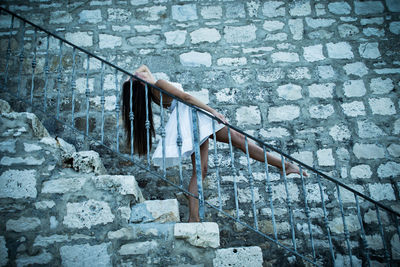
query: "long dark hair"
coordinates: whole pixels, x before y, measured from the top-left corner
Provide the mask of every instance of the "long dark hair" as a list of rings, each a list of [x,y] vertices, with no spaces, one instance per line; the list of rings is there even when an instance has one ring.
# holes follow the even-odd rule
[[[153,122],[153,115],[151,106],[151,102],[152,96],[150,88],[148,86],[148,95],[147,100],[145,98],[145,87],[143,83],[134,79],[132,82],[132,111],[134,115],[134,131],[133,135],[134,139],[133,146],[134,144],[134,152],[140,155],[147,155],[147,131],[145,127],[146,121],[146,100],[148,103],[148,117],[150,124],[149,132],[150,136],[149,141],[149,146],[151,150],[152,144],[152,138],[155,134]],[[130,80],[123,82],[122,115],[124,123],[124,127],[126,131],[127,135],[127,147],[131,148],[131,133],[130,110]]]

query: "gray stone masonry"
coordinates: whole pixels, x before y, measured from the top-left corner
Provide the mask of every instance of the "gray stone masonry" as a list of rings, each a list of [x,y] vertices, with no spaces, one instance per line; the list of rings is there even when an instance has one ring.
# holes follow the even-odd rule
[[[174,0],[127,0],[85,1],[7,0],[2,5],[119,66],[131,71],[141,64],[147,64],[157,77],[181,83],[185,90],[224,114],[232,124],[259,138],[399,212],[400,160],[400,49],[400,2],[395,0],[352,1],[348,0],[249,1],[227,0],[210,1]],[[273,233],[269,196],[265,189],[265,165],[250,160],[255,186],[254,195],[250,189],[246,157],[240,150],[234,150],[236,174],[232,172],[229,148],[226,144],[216,144],[210,141],[208,177],[205,182],[205,197],[211,204],[219,205],[216,166],[220,166],[221,200],[225,211],[252,225],[254,216],[251,204],[254,196],[260,229],[269,235]],[[86,131],[86,90],[88,86],[90,109],[89,130],[92,137],[100,139],[102,120],[101,63],[90,58],[88,82],[86,78],[87,57],[81,53],[77,54],[76,61],[74,121],[71,115],[71,99],[72,49],[64,45],[62,62],[63,74],[57,82],[59,41],[49,38],[48,113],[55,113],[58,86],[62,90],[60,120],[74,125],[80,131]],[[55,161],[32,143],[20,144],[13,139],[26,136],[28,130],[21,121],[14,130],[6,129],[0,133],[5,137],[0,146],[2,177],[14,177],[7,190],[1,189],[0,197],[7,199],[14,195],[16,202],[7,204],[8,210],[21,210],[26,207],[18,201],[35,198],[42,194],[42,187],[35,187],[35,183],[53,170],[36,169],[43,164],[55,165]],[[299,176],[291,175],[288,180],[289,197],[278,169],[270,168],[271,189],[280,240],[290,247],[292,240],[286,201],[288,196],[292,203],[298,247],[310,250],[304,206],[304,193]],[[16,20],[10,32],[10,16],[0,13],[0,73],[3,81],[8,37],[11,31],[11,55],[7,88],[15,95],[18,83],[21,22]],[[101,148],[92,144],[98,151],[109,174],[132,174],[141,186],[145,199],[174,199],[171,186],[155,180],[137,168],[116,162],[110,154],[102,153]],[[320,192],[316,176],[312,175],[305,183],[316,246],[320,248],[319,261],[329,265],[329,258]],[[221,228],[221,246],[261,245],[267,264],[279,264],[273,256],[279,255],[289,265],[301,264],[297,260],[248,234],[239,223]],[[328,220],[338,252],[336,258],[338,263],[349,264],[341,214],[337,199],[337,190],[332,183],[322,182],[322,188],[328,211]],[[114,70],[107,66],[103,77],[104,101],[104,143],[116,149],[117,104],[118,98]],[[351,245],[354,251],[354,263],[363,260],[354,195],[341,189],[346,222],[350,224]],[[367,237],[372,253],[383,255],[375,208],[366,202],[360,201],[362,218],[367,230],[371,230]],[[39,32],[37,42],[37,61],[34,97],[35,106],[43,106],[46,42],[46,35]],[[28,26],[26,30],[20,94],[26,99],[30,98],[33,30]],[[82,137],[74,137],[68,129],[45,120],[46,130],[35,128],[37,136],[58,135],[81,150],[86,145]],[[399,238],[388,213],[381,212],[387,244],[392,246],[391,256],[399,261]],[[104,214],[100,223],[90,227],[100,227],[114,219],[102,202],[76,199],[74,203],[90,214],[90,208],[101,209]],[[8,227],[21,226],[36,230],[35,216],[28,213],[12,219]],[[52,254],[47,247],[32,258],[19,257],[20,265],[49,262]],[[109,242],[105,241],[99,245],[78,243],[76,248],[85,251],[108,251]],[[64,218],[49,213],[48,224],[56,229],[62,226]],[[157,141],[161,132],[160,108],[154,105]],[[235,210],[233,187],[234,174],[238,182],[239,212]],[[184,221],[187,215],[186,200],[182,195],[178,200],[180,204],[180,218]],[[67,221],[86,230],[91,222],[77,220],[72,214]],[[190,159],[183,163],[185,187],[191,174]],[[220,222],[226,219],[207,208],[207,220]],[[44,199],[35,205],[51,210],[56,200]],[[179,183],[178,168],[170,168],[167,179]],[[16,113],[10,120],[35,120]],[[70,255],[71,245],[66,245],[62,255]],[[118,72],[117,80],[119,86],[125,77]],[[0,234],[0,256],[8,247],[3,248]],[[19,167],[12,173],[7,169],[22,165],[27,167]],[[80,182],[71,182],[75,189],[80,187]],[[122,144],[124,135],[121,129],[119,138]],[[211,151],[217,145],[218,156]],[[377,258],[376,264],[384,262],[383,258]],[[120,145],[121,152],[130,152]],[[27,153],[15,156],[22,149]]]

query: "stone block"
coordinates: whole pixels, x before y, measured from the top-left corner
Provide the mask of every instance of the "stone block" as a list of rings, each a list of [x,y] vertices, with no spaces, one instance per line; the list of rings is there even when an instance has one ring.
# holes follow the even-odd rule
[[[221,36],[218,30],[214,28],[201,28],[197,30],[196,30],[191,33],[190,34],[191,38],[191,42],[194,44],[201,43],[201,42],[212,43],[218,42],[221,38]]]
[[[0,114],[7,113],[8,113],[12,112],[12,110],[8,102],[1,99],[0,100]]]
[[[72,159],[73,157],[73,162],[72,164],[75,171],[79,172],[86,173],[105,174],[106,172],[100,157],[98,153],[94,151],[82,151],[74,153],[73,152]]]
[[[237,109],[236,114],[236,118],[238,125],[244,126],[245,125],[260,125],[261,123],[261,115],[258,106],[245,106]]]
[[[62,246],[60,249],[60,254],[63,266],[67,267],[88,266],[92,266],[94,262],[96,266],[101,267],[107,267],[112,266],[111,262],[111,258],[107,250],[111,243],[104,243],[97,245],[92,245],[86,244],[67,246]]]
[[[318,75],[321,79],[326,79],[333,78],[335,76],[335,72],[332,67],[333,66],[319,66],[317,67]]]
[[[355,1],[354,3],[355,9],[355,13],[358,15],[380,14],[384,11],[384,7],[380,1]]]
[[[368,37],[374,36],[379,37],[383,37],[385,35],[385,31],[384,29],[380,29],[369,27],[368,28],[364,28],[363,31],[364,35],[366,35]]]
[[[200,52],[192,51],[190,52],[181,54],[180,57],[180,61],[182,65],[187,66],[196,67],[203,66],[210,67],[211,65],[211,56],[210,54],[206,52],[202,53]]]
[[[291,79],[299,80],[300,79],[311,79],[311,75],[308,68],[306,67],[299,67],[297,68],[289,69],[287,75],[288,78]]]
[[[132,207],[130,221],[134,223],[140,223],[157,222],[161,223],[170,222],[179,222],[180,220],[178,201],[175,199],[169,199],[165,200],[153,200],[145,201]]]
[[[349,81],[345,81],[343,85],[344,95],[347,97],[360,97],[365,95],[366,91],[366,89],[363,80],[347,80]]]
[[[358,127],[358,135],[362,138],[373,138],[382,136],[386,135],[377,125],[370,121],[357,121]]]
[[[0,143],[0,152],[2,152],[15,153],[16,151],[16,140],[9,139],[11,140],[7,140]]]
[[[240,203],[252,203],[253,199],[253,195],[254,193],[254,199],[255,203],[259,203],[261,198],[260,196],[259,189],[256,187],[255,187],[253,192],[252,192],[251,188],[238,189],[238,199]],[[245,161],[243,165],[247,165],[247,158],[245,158]]]
[[[109,190],[115,192],[115,191],[122,195],[130,195],[134,196],[137,202],[143,202],[144,198],[136,180],[134,176],[122,175],[101,175],[97,176],[92,176],[91,179],[97,189]]]
[[[336,141],[341,142],[345,140],[349,140],[351,137],[351,133],[347,126],[343,124],[338,124],[329,129],[329,135]]]
[[[151,252],[157,250],[159,245],[156,241],[152,240],[152,241],[139,242],[133,243],[129,243],[121,246],[120,250],[118,251],[120,255],[149,255],[147,254]]]
[[[347,215],[349,216],[345,216],[345,220],[347,228],[350,233],[353,232],[358,231],[360,230],[360,226],[357,215]],[[341,216],[335,218],[331,221],[329,222],[329,226],[332,232],[336,234],[343,234],[344,232],[343,220]]]
[[[351,263],[349,257],[350,256],[346,255],[344,256],[340,254],[336,254],[335,258],[335,262],[334,267],[352,266],[362,266],[362,260],[358,259],[356,256],[352,255],[351,259]]]
[[[354,62],[356,63],[351,63],[344,65],[343,69],[345,70],[347,75],[355,75],[361,77],[367,74],[368,74],[368,69],[363,62]]]
[[[368,101],[371,108],[373,114],[382,115],[392,115],[396,114],[396,112],[394,104],[390,98],[370,98]]]
[[[218,102],[229,102],[231,103],[235,101],[236,96],[238,92],[238,89],[234,88],[222,88],[224,89],[220,89],[216,94],[216,99],[217,97]]]
[[[246,266],[259,267],[263,266],[263,257],[261,248],[256,246],[252,247],[241,247],[220,249],[216,250],[216,256],[213,261],[213,266],[224,267],[233,267]]]
[[[219,58],[217,61],[217,65],[220,66],[237,66],[246,65],[247,63],[247,59],[245,57],[235,58],[229,58],[223,57],[225,58]]]
[[[232,19],[245,18],[246,15],[243,3],[227,3],[226,6],[226,11],[225,16],[228,18]]]
[[[164,35],[166,39],[166,44],[169,45],[181,45],[185,43],[187,31],[185,30],[177,30],[175,31],[165,32]]]
[[[363,102],[359,101],[352,101],[354,102],[340,104],[342,105],[341,106],[345,115],[352,117],[355,117],[365,115],[365,108]]]
[[[215,248],[219,247],[220,243],[219,228],[217,223],[211,222],[204,222],[200,223],[179,223],[175,224],[174,229],[174,237],[179,239],[183,239],[190,243],[191,245],[199,247],[208,248],[208,247]]]
[[[148,35],[144,36],[139,36],[131,37],[127,39],[128,43],[133,46],[150,46],[158,44],[161,42],[160,35]]]
[[[333,157],[332,150],[333,149],[319,149],[321,150],[317,150],[317,157],[319,166],[333,166],[335,165],[335,161]]]
[[[0,198],[12,198],[16,199],[25,198],[36,198],[37,194],[36,185],[36,170],[22,170],[24,171],[16,170],[7,170],[2,173],[0,177]]]
[[[262,82],[272,82],[284,78],[285,74],[282,68],[270,68],[263,70],[259,70],[257,73],[257,80],[261,81]]]
[[[46,181],[43,183],[42,190],[41,192],[45,194],[63,194],[73,192],[77,192],[81,190],[82,190],[84,184],[86,183],[87,179],[86,177],[81,177],[77,178],[62,178]]]
[[[89,23],[98,23],[102,21],[101,10],[99,9],[95,9],[97,10],[84,10],[79,13],[79,22],[80,24]]]
[[[394,34],[399,35],[400,33],[400,22],[391,22],[389,26],[390,33],[391,31]]]
[[[313,166],[313,153],[309,151],[301,151],[293,153],[292,152],[291,156],[296,159],[310,166]]]
[[[42,147],[36,144],[26,143],[24,143],[24,151],[30,153],[28,152],[33,152],[37,151],[42,150]]]
[[[0,236],[0,266],[2,267],[7,265],[8,261],[8,250],[6,246],[6,241],[4,236]]]
[[[356,179],[364,179],[371,178],[372,174],[372,173],[371,169],[369,165],[361,164],[363,165],[358,165],[351,168],[350,173],[351,178]]]
[[[71,14],[65,11],[55,11],[50,13],[50,19],[49,23],[52,24],[67,24],[73,21]]]
[[[307,193],[307,201],[310,202],[315,202],[319,203],[322,202],[321,193],[318,184],[306,184],[305,186]],[[322,190],[325,202],[328,198],[329,198],[326,192],[326,187],[322,186]],[[303,196],[301,200],[303,201]]]
[[[150,21],[157,21],[166,15],[167,9],[167,7],[165,6],[153,6],[149,7],[146,7],[138,9],[137,10],[137,11],[145,20]]]
[[[172,17],[173,19],[181,22],[186,21],[192,21],[197,19],[198,18],[197,13],[197,9],[195,4],[186,4],[184,5],[173,5],[172,8]]]
[[[387,200],[396,200],[395,194],[391,184],[387,184],[378,183],[374,184],[368,184],[368,189],[369,187],[370,194],[374,200],[378,201]]]
[[[99,34],[99,48],[102,49],[110,48],[113,49],[122,45],[122,38],[118,36],[115,36],[107,34]]]
[[[6,222],[6,230],[8,231],[21,232],[25,232],[34,230],[38,228],[41,224],[41,222],[39,218],[33,217],[20,217],[18,220],[10,219]]]
[[[116,103],[116,96],[114,95],[110,95],[112,96],[105,96],[104,99],[104,110],[107,111],[115,111]],[[98,107],[100,108],[98,109],[102,109],[101,98],[101,96],[97,96],[93,98],[90,98],[91,106],[92,104]]]
[[[268,121],[272,122],[289,121],[293,120],[299,117],[300,115],[300,109],[298,106],[292,105],[282,105],[284,106],[276,107],[272,107],[268,109]]]
[[[256,39],[256,26],[252,24],[245,26],[226,26],[224,29],[224,39],[229,43],[245,43],[250,42]]]
[[[220,6],[206,6],[202,8],[200,12],[201,16],[205,19],[220,19],[222,16],[222,7]]]
[[[351,12],[351,6],[346,2],[334,2],[328,4],[328,8],[329,12],[330,12],[336,15],[349,15]]]
[[[78,46],[83,47],[92,47],[93,45],[93,37],[92,33],[88,32],[67,32],[65,35],[65,39],[70,42]]]
[[[381,164],[378,168],[378,177],[383,178],[391,178],[389,177],[395,178],[399,176],[400,174],[400,164],[395,162],[388,162],[384,164]]]
[[[393,124],[393,134],[399,134],[400,132],[400,119],[397,119]]]
[[[189,94],[195,97],[205,104],[209,104],[209,91],[207,89],[203,89],[199,91],[188,91]]]
[[[308,85],[309,91],[309,95],[310,97],[323,98],[332,98],[332,96],[335,85],[334,83],[327,83],[323,84],[313,84],[309,86]]]
[[[364,58],[371,59],[375,59],[380,57],[381,55],[378,46],[380,45],[376,42],[372,43],[366,43],[360,44],[359,49],[360,56]]]
[[[264,30],[272,32],[273,31],[281,30],[286,25],[283,22],[279,21],[264,21],[263,28]]]
[[[289,5],[289,14],[292,16],[307,16],[311,14],[311,6],[309,1],[297,1],[295,2],[291,2]]]
[[[344,204],[349,203],[355,204],[356,203],[354,193],[344,188],[341,188],[340,186],[340,194],[342,201]],[[350,187],[359,192],[365,194],[363,186],[360,185],[348,184]],[[337,190],[335,187],[334,192],[334,194],[337,199],[338,193],[337,195]],[[362,198],[361,201],[363,201]],[[360,202],[360,197],[359,200]]]
[[[346,42],[341,42],[337,43],[327,43],[326,45],[328,53],[329,58],[338,59],[350,59],[354,57],[350,44]]]
[[[259,133],[260,135],[261,136],[266,139],[273,139],[286,137],[291,135],[290,134],[289,132],[286,128],[278,127],[274,127],[266,129],[262,128]]]
[[[292,83],[288,84],[282,85],[277,88],[278,96],[286,100],[297,100],[302,98],[302,94],[301,93],[302,89],[301,86],[294,84],[290,84]]]
[[[44,158],[37,159],[31,156],[25,157],[26,158],[20,157],[11,157],[5,156],[1,158],[0,165],[6,166],[17,165],[37,166],[43,164],[45,160]]]
[[[280,62],[288,62],[290,63],[299,62],[299,57],[297,53],[289,52],[276,52],[271,55],[272,61],[273,63]]]
[[[136,31],[141,32],[142,34],[142,32],[146,33],[151,32],[157,30],[161,30],[161,26],[159,25],[135,25],[134,27]]]
[[[384,148],[377,146],[379,145],[373,144],[366,144],[356,143],[353,148],[353,152],[357,158],[362,159],[375,159],[384,158],[385,154],[385,152]]]
[[[389,78],[383,79],[380,77],[376,78],[372,78],[370,83],[370,87],[374,95],[375,94],[387,94],[393,90],[394,89],[393,80]]]
[[[303,48],[304,52],[303,55],[305,59],[309,62],[313,62],[318,61],[325,59],[325,57],[323,54],[322,48],[323,48],[321,44],[320,44],[312,46],[304,47]]]
[[[108,10],[107,8],[108,17],[108,21],[119,22],[128,22],[132,17],[132,13],[127,8],[123,9],[119,8],[109,8]]]
[[[398,260],[400,259],[400,241],[399,236],[400,235],[396,234],[391,238],[390,245],[391,243],[391,250],[393,259]]]
[[[387,150],[391,156],[399,158],[400,156],[400,145],[396,144],[395,145],[394,143],[390,145],[387,149]]]
[[[333,19],[323,19],[317,18],[319,19],[315,19],[308,17],[306,17],[305,20],[308,26],[314,29],[328,27],[335,23],[337,21]]]
[[[106,202],[93,200],[92,199],[87,201],[76,203],[67,203],[67,213],[64,217],[63,224],[70,228],[79,228],[77,229],[87,228],[89,229],[93,226],[101,224],[105,224],[113,222],[115,216],[113,215],[109,206]]]
[[[334,108],[332,105],[328,104],[329,105],[314,105],[309,108],[310,117],[312,118],[321,119],[326,119],[332,115],[334,114]]]
[[[34,256],[30,256],[25,254],[21,255],[18,256],[15,262],[17,267],[30,266],[46,265],[48,266],[50,262],[51,262],[53,258],[52,254],[49,253],[45,251],[42,252]]]
[[[283,182],[279,184],[274,184],[271,186],[272,192],[272,199],[273,201],[278,200],[279,202],[286,203],[287,199],[287,196],[285,186]],[[290,199],[295,202],[299,201],[300,192],[296,184],[292,183],[288,183],[288,190]]]
[[[262,10],[264,16],[268,17],[272,17],[285,16],[285,2],[281,1],[267,1],[269,2],[264,2]]]
[[[290,31],[294,40],[302,40],[303,38],[304,27],[303,20],[301,19],[290,19],[288,23]]]

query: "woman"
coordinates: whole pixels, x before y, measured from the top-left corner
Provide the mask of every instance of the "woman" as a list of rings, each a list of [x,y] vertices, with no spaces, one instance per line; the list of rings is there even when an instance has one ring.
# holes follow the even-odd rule
[[[180,134],[182,138],[182,157],[191,156],[193,168],[192,176],[189,185],[189,192],[197,196],[197,180],[195,164],[194,149],[192,142],[192,120],[190,107],[178,101],[174,101],[172,97],[163,94],[161,103],[160,93],[157,89],[151,88],[148,93],[148,101],[150,128],[150,134],[154,137],[154,130],[151,107],[151,100],[164,107],[170,107],[171,113],[169,120],[166,125],[165,148],[165,167],[176,165],[179,162],[177,142],[177,113],[179,110],[179,116]],[[146,114],[146,102],[144,85],[140,81],[132,80],[132,108],[134,115],[134,151],[140,155],[147,155],[147,138],[145,126]],[[226,118],[215,110],[192,96],[184,92],[179,84],[171,83],[164,80],[155,80],[147,66],[142,65],[135,71],[135,75],[145,81],[162,89],[180,99],[186,102],[198,107],[211,114],[225,123],[227,123]],[[198,111],[200,143],[200,151],[202,178],[206,178],[208,162],[208,138],[213,135],[212,124],[212,119]],[[131,128],[130,121],[130,78],[123,83],[123,113],[124,125],[127,132],[127,143],[130,147]],[[232,146],[240,149],[245,153],[245,136],[231,128],[230,130]],[[198,205],[198,201],[196,198],[189,196],[189,222],[199,222]],[[264,163],[264,152],[262,148],[252,142],[248,142],[248,148],[250,157]],[[228,128],[222,123],[215,123],[216,140],[220,142],[228,143]],[[160,141],[153,155],[153,160],[155,165],[162,166],[162,141]],[[268,163],[282,170],[281,160],[267,152]],[[295,173],[299,173],[299,167],[289,162],[285,162],[285,168],[286,174]],[[149,141],[150,148],[152,143],[150,136]]]

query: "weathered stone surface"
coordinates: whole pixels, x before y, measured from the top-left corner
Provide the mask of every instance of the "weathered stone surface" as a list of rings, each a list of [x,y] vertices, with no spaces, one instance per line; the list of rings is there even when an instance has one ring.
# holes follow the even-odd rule
[[[51,12],[50,17],[50,24],[64,24],[69,23],[73,21],[71,14],[65,11],[54,11],[56,12]]]
[[[0,198],[12,198],[16,199],[25,198],[36,198],[37,194],[36,185],[36,170],[22,170],[24,171],[16,170],[7,170],[2,173],[0,177]]]
[[[372,198],[377,201],[388,200],[396,200],[395,194],[391,184],[380,184],[376,183],[374,184],[368,184],[369,192],[370,190],[370,195],[374,197]]]
[[[295,80],[304,79],[311,79],[311,75],[308,68],[304,67],[297,67],[299,68],[290,69],[287,74],[287,77],[291,79],[297,79]]]
[[[270,82],[278,80],[284,77],[285,74],[281,68],[269,68],[271,69],[266,69],[257,73],[257,78],[259,81],[266,82]]]
[[[355,8],[355,12],[358,16],[359,15],[378,14],[383,12],[384,8],[384,7],[381,2],[377,1],[355,1],[354,4]]]
[[[180,57],[180,61],[182,65],[187,66],[196,67],[203,66],[210,67],[211,65],[211,55],[206,52],[204,53],[193,51],[190,52],[181,54]]]
[[[122,45],[122,38],[120,37],[107,34],[100,34],[99,37],[99,48],[102,49],[110,48],[113,49]]]
[[[328,79],[334,77],[335,73],[335,72],[332,67],[333,66],[318,66],[317,71],[318,69],[318,74],[321,79]]]
[[[318,164],[321,166],[334,166],[335,164],[334,158],[333,157],[332,150],[330,149],[320,149],[322,150],[317,150],[317,152]]]
[[[46,265],[50,263],[53,258],[52,254],[49,253],[45,251],[44,251],[39,254],[35,256],[22,255],[17,258],[16,261],[16,265],[19,267],[37,265]]]
[[[366,94],[366,89],[363,80],[349,80],[345,82],[344,81],[343,87],[344,93],[346,97],[360,97]]]
[[[185,30],[177,30],[175,31],[165,32],[164,35],[166,39],[166,43],[169,45],[181,45],[185,43],[187,31]]]
[[[108,20],[110,21],[121,22],[125,22],[129,21],[132,16],[132,13],[127,9],[113,8],[109,8],[111,9],[107,9],[108,16]]]
[[[268,119],[270,122],[281,121],[289,121],[299,117],[300,115],[300,110],[298,106],[292,105],[284,105],[286,106],[274,107],[269,108],[268,113]]]
[[[17,165],[25,165],[29,166],[42,165],[45,160],[44,158],[37,159],[31,156],[25,157],[27,158],[19,157],[13,157],[3,156],[0,161],[0,165],[6,166]]]
[[[84,10],[80,12],[79,17],[79,23],[83,24],[86,23],[98,23],[102,21],[101,10],[99,9],[95,10]]]
[[[400,157],[400,145],[396,144],[391,144],[387,149],[390,155],[394,157]]]
[[[399,35],[400,33],[400,22],[391,22],[389,28],[390,32],[392,32],[394,34]]]
[[[144,200],[143,196],[136,180],[134,176],[114,175],[101,175],[97,176],[92,176],[91,179],[96,187],[97,188],[105,190],[109,190],[113,192],[117,192],[122,195],[133,195],[138,202],[143,202]]]
[[[289,23],[289,28],[291,33],[294,40],[299,40],[303,39],[303,35],[304,29],[303,20],[301,19],[290,19],[288,23]]]
[[[286,99],[287,100],[295,100],[303,98],[301,93],[302,89],[301,86],[293,84],[285,84],[287,85],[282,85],[277,88],[278,95],[282,98]]]
[[[28,132],[29,130],[29,133],[32,137],[41,138],[50,136],[48,132],[44,127],[40,121],[35,114],[26,112],[16,113],[18,112],[11,112],[9,113],[5,113],[1,115],[1,119],[4,120],[17,121],[21,122],[25,125],[24,126],[20,128],[19,132],[21,132],[18,136],[23,132]],[[16,136],[18,135],[13,135]]]
[[[358,135],[362,138],[372,138],[386,135],[377,125],[370,121],[359,121],[357,122],[358,126]]]
[[[155,200],[145,201],[132,207],[132,209],[130,221],[135,223],[142,222],[142,223],[149,222],[158,222],[162,223],[167,222],[179,222],[180,220],[179,210],[178,203],[176,199],[169,199],[165,200]]]
[[[354,102],[347,103],[343,103],[341,106],[345,115],[352,117],[356,117],[358,116],[365,115],[365,108],[363,102],[357,101],[352,101]]]
[[[172,18],[178,21],[188,21],[195,20],[198,18],[197,15],[197,9],[195,4],[186,4],[184,5],[173,5],[172,8]]]
[[[348,231],[351,232],[359,231],[360,230],[360,226],[357,215],[347,215],[349,216],[345,216],[345,220]],[[334,218],[331,222],[330,220],[329,225],[330,227],[332,232],[338,234],[342,234],[344,229],[342,217],[340,217],[342,216]]]
[[[6,227],[7,231],[22,232],[24,232],[34,230],[40,226],[41,224],[40,219],[35,217],[20,217],[20,218],[16,220],[12,219],[8,220],[6,224]]]
[[[352,264],[355,266],[362,266],[362,260],[358,259],[356,256],[352,255],[351,260],[351,264],[350,261],[349,256],[347,255],[336,254],[334,267],[351,266]]]
[[[82,151],[74,153],[73,152],[72,159],[73,157],[73,162],[72,164],[74,169],[78,172],[86,173],[105,174],[106,172],[102,162],[98,153],[94,151]]]
[[[93,37],[92,33],[88,32],[69,32],[65,34],[65,36],[66,40],[78,46],[85,47],[89,47],[93,45]]]
[[[372,174],[372,172],[370,166],[368,165],[362,164],[364,165],[359,165],[351,168],[350,173],[351,177],[355,179],[361,178],[362,179],[371,178]]]
[[[396,114],[396,110],[394,104],[390,98],[370,98],[368,101],[371,108],[373,114],[384,115],[389,115]]]
[[[261,116],[259,108],[256,106],[249,106],[247,107],[241,107],[237,110],[236,114],[236,118],[238,125],[259,125],[261,122]]]
[[[83,201],[85,202],[75,203],[67,203],[67,213],[63,220],[63,224],[70,228],[86,228],[90,229],[92,226],[100,224],[105,224],[113,222],[115,216],[113,215],[109,206],[106,202],[93,200]]]
[[[400,235],[396,234],[391,238],[390,244],[392,249],[391,250],[393,259],[398,260],[400,259],[400,241],[399,236]]]
[[[0,236],[0,266],[2,267],[7,265],[8,261],[8,250],[6,246],[6,241],[4,237],[5,236]]]
[[[218,249],[216,252],[216,256],[213,262],[214,266],[226,267],[230,266],[230,267],[234,266],[237,267],[242,266],[246,266],[261,267],[263,264],[263,260],[262,251],[260,247],[239,247],[235,248]]]
[[[285,186],[284,184],[277,184],[271,186],[272,190],[272,198],[273,200],[277,200],[281,202],[286,203],[287,197]],[[288,187],[289,195],[292,201],[299,201],[299,190],[296,184],[292,183],[288,183]]]
[[[202,8],[200,14],[201,12],[201,16],[205,19],[218,19],[222,17],[222,7],[220,6],[206,6]]]
[[[141,255],[146,254],[152,251],[157,250],[158,246],[157,242],[153,240],[154,241],[139,242],[133,243],[129,243],[121,246],[119,253],[121,255]]]
[[[388,162],[384,164],[381,164],[378,169],[378,176],[381,178],[390,178],[390,177],[394,178],[399,176],[400,174],[400,164],[395,162]]]
[[[285,9],[284,5],[285,3],[281,1],[269,1],[264,3],[262,11],[263,11],[263,15],[267,17],[273,17],[284,16],[285,14]]]
[[[371,79],[370,86],[371,89],[374,94],[386,94],[390,92],[394,89],[393,80],[389,78],[383,79],[380,76],[379,78],[375,78]]]
[[[15,146],[16,148],[16,140],[8,140],[0,143],[0,152],[2,152],[15,153],[16,151]]]
[[[347,75],[351,75],[350,74],[359,76],[360,77],[364,76],[364,75],[368,74],[368,69],[363,62],[354,62],[356,63],[351,63],[347,64],[343,67],[346,72]]]
[[[245,65],[247,63],[247,59],[245,57],[242,57],[238,58],[219,58],[217,61],[217,65],[222,66],[236,66]]]
[[[140,46],[138,47],[147,46],[152,46],[157,44],[160,43],[160,36],[158,35],[148,35],[144,36],[138,36],[132,37],[127,39],[128,43],[133,46]]]
[[[299,1],[297,2],[292,2],[289,6],[289,14],[292,16],[307,16],[311,14],[311,6],[309,1]]]
[[[192,245],[194,246],[207,248],[208,247],[216,248],[220,246],[219,229],[218,224],[211,222],[205,222],[201,223],[179,223],[175,224],[174,229],[174,234],[175,238],[184,239]]]
[[[86,239],[91,239],[92,237],[80,234],[76,234],[71,236],[65,235],[59,235],[55,234],[57,235],[45,236],[38,235],[35,239],[33,247],[34,246],[47,247],[54,244],[55,243],[68,241],[72,241],[82,239],[88,240]]]
[[[320,61],[321,60],[325,59],[325,57],[323,54],[322,47],[323,49],[322,45],[315,45],[313,46],[303,47],[304,51],[304,53],[303,55],[306,60],[310,62]]]
[[[331,98],[332,96],[335,85],[334,83],[328,83],[324,84],[313,84],[309,86],[308,85],[309,91],[309,95],[310,97],[325,98]]]
[[[305,22],[306,20],[307,25],[312,28],[317,29],[315,28],[327,27],[331,26],[336,21],[333,19],[317,19],[306,17]]]
[[[263,28],[264,29],[267,31],[274,31],[281,30],[284,26],[285,24],[283,22],[277,21],[264,21]]]
[[[236,26],[226,26],[224,29],[224,39],[229,43],[244,43],[252,41],[256,39],[256,26],[252,24],[251,25],[234,27]]]
[[[383,148],[378,146],[379,145],[371,144],[364,144],[356,143],[353,148],[353,152],[357,158],[371,159],[384,158],[384,156],[385,152]]]
[[[350,59],[354,57],[351,47],[348,42],[341,42],[337,43],[327,43],[326,45],[328,53],[329,58],[338,59]]]
[[[67,246],[62,246],[60,249],[60,253],[62,261],[62,265],[66,267],[86,266],[90,266],[96,263],[96,266],[107,267],[111,266],[111,258],[107,251],[111,243],[105,243],[101,244],[92,246],[88,244],[77,245]]]
[[[337,124],[330,129],[329,133],[332,138],[336,141],[340,141],[339,142],[346,140],[349,140],[351,137],[351,133],[347,126],[343,124]]]
[[[350,5],[346,2],[334,2],[328,4],[328,8],[329,12],[330,12],[337,15],[346,15],[350,14],[351,10],[351,9]]]
[[[7,113],[8,113],[12,112],[12,110],[8,102],[1,99],[0,100],[0,114]]]
[[[332,115],[334,114],[334,108],[332,105],[328,104],[329,105],[314,105],[309,108],[310,117],[312,118],[321,119],[326,119]]]
[[[87,179],[86,177],[80,177],[78,178],[61,178],[53,180],[45,181],[43,184],[42,191],[40,192],[47,194],[63,194],[71,192],[77,192],[81,190],[82,190],[84,184],[86,183]]]
[[[271,56],[273,63],[280,62],[297,62],[299,61],[299,57],[297,53],[287,52],[275,52],[277,53],[273,53]]]
[[[375,59],[380,57],[381,55],[381,54],[378,47],[380,45],[377,43],[362,43],[364,44],[360,44],[359,49],[360,56],[364,58],[371,59]]]
[[[195,44],[203,42],[213,43],[218,42],[221,38],[221,36],[217,29],[213,28],[201,28],[197,30],[196,30],[191,33],[190,34],[192,43]]]
[[[37,202],[34,204],[36,209],[48,209],[52,208],[56,205],[54,201],[50,200],[45,200]]]

